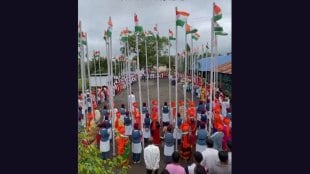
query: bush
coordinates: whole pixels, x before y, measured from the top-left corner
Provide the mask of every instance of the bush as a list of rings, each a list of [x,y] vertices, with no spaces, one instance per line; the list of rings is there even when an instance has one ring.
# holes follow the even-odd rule
[[[81,174],[112,174],[117,173],[122,174],[126,174],[130,166],[122,166],[121,163],[122,165],[121,157],[119,156],[106,160],[102,160],[101,155],[101,154],[98,148],[92,145],[86,145],[82,143],[82,139],[83,140],[87,139],[86,133],[83,132],[78,134],[78,173]]]

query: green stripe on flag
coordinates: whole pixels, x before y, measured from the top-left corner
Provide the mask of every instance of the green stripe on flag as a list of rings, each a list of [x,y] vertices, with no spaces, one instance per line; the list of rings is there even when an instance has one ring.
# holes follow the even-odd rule
[[[169,40],[175,40],[177,39],[173,37],[169,37]]]
[[[215,31],[215,35],[219,35],[224,36],[228,35],[228,33],[221,31]]]
[[[198,37],[197,37],[193,35],[192,34],[192,39],[197,40],[198,40]]]
[[[135,26],[135,32],[142,32],[143,31],[143,27],[141,26]]]
[[[197,29],[193,29],[189,32],[186,32],[186,34],[196,33],[198,30]]]
[[[185,23],[186,22],[180,19],[179,19],[177,20],[176,21],[176,25],[179,26],[183,27]]]
[[[220,15],[215,15],[213,18],[214,21],[217,21],[221,19],[222,18],[222,14],[218,14]]]

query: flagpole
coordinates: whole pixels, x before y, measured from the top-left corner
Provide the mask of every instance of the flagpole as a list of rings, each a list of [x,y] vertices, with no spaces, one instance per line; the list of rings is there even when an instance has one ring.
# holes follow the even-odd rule
[[[141,82],[140,78],[141,74],[140,69],[139,54],[138,41],[138,33],[136,33],[136,51],[137,61],[138,77],[138,81],[139,93],[139,97],[140,115],[142,114],[142,101],[141,86]],[[141,130],[143,126],[143,121],[144,121],[142,116],[140,117],[141,121]],[[142,148],[144,148],[144,141],[142,141]],[[142,140],[144,140],[143,135],[142,136]]]
[[[187,111],[186,107],[187,105],[187,98],[186,96],[187,84],[188,86],[187,81],[187,58],[188,60],[187,54],[188,56],[187,51],[187,38],[186,27],[185,30],[185,60],[184,58],[185,64],[185,69],[184,67],[185,71],[184,75],[185,77],[185,89],[183,89],[184,99],[184,118],[187,118],[187,113],[186,115]],[[185,22],[185,28],[187,25],[187,19]]]
[[[85,97],[84,93],[85,95],[84,87],[83,82],[84,84],[83,77],[83,59],[84,55],[83,55],[84,53],[82,43],[80,43],[80,50],[81,54],[80,61],[81,74],[82,88],[83,103],[82,108],[83,106],[83,110],[85,113],[86,116],[85,107]],[[87,124],[87,119],[85,116],[85,128]]]
[[[159,89],[159,62],[158,58],[159,60],[158,49],[158,39],[157,41],[158,37],[157,39],[158,33],[158,32],[157,30],[155,42],[156,42],[156,58],[157,74],[157,96],[158,106],[157,104],[158,110],[158,118],[159,118],[161,117],[160,112],[161,114],[160,109],[160,104]]]
[[[92,100],[93,100],[91,96],[92,92],[91,92],[90,77],[90,69],[89,62],[88,49],[87,34],[85,31],[86,36],[85,34],[86,40],[86,52],[87,64],[88,68],[87,66],[88,72],[88,77],[89,89],[90,93],[91,107],[91,108],[94,113],[93,109],[93,107]]]
[[[149,78],[148,67],[148,63],[147,59],[148,61],[147,54],[147,45],[146,41],[147,37],[145,37],[145,53],[146,67],[146,74],[147,78],[146,76],[147,80],[146,78],[147,82],[147,101],[148,105],[147,103],[148,109],[150,112],[150,102],[149,87]]]
[[[100,64],[100,60],[101,58],[100,58],[100,53],[98,57],[98,60],[99,60],[99,74],[100,74],[99,78],[100,77],[99,82],[100,82],[100,85],[99,85],[101,89],[101,90],[104,90],[102,89],[102,78],[101,78],[101,73],[103,72],[101,71],[101,64]],[[96,53],[96,56],[97,56],[97,53]],[[106,45],[107,48],[107,45]],[[96,52],[97,52],[97,51]]]
[[[177,25],[175,24],[176,28],[175,26],[176,34],[176,39],[175,44],[176,48],[175,63],[175,101],[176,107],[175,105],[176,109],[175,121],[176,137],[176,152],[178,149],[178,140],[177,142],[178,130],[177,118],[178,110],[178,94],[177,92],[178,88],[177,84],[178,80],[178,60],[177,62],[178,56],[178,51],[177,42],[178,34]],[[175,7],[175,12],[177,12],[177,7]],[[175,20],[176,22],[177,18],[177,16]]]
[[[170,48],[170,41],[168,38],[168,51],[169,67],[169,73],[168,78],[169,76],[168,80],[169,90],[169,103],[170,113],[169,111],[170,122],[170,124],[172,119],[171,118],[173,111],[172,113],[171,107],[172,109],[171,104],[171,63]]]
[[[211,134],[211,129],[212,125],[211,120],[213,118],[213,114],[212,110],[213,110],[212,106],[213,90],[214,86],[213,85],[213,65],[214,49],[214,24],[213,20],[214,16],[214,11],[213,9],[213,14],[211,20],[211,50],[210,67],[211,72],[210,75],[210,103],[209,101],[210,106],[209,111],[210,109],[209,122],[209,130],[208,132],[210,136]],[[216,3],[213,3],[213,8],[215,4]]]
[[[194,63],[193,58],[193,39],[191,36],[191,83],[192,81],[191,85],[192,83],[191,88],[191,101],[195,101],[193,99],[194,90],[193,92],[193,69],[194,71],[193,66],[193,61]]]
[[[129,78],[129,87],[130,91],[129,89],[130,95],[132,92],[132,87],[131,83],[132,85],[131,71],[131,61],[132,60],[128,59],[129,60],[128,64]],[[127,53],[129,50],[129,43],[127,40]],[[128,56],[129,58],[129,54],[128,52]]]
[[[81,72],[82,86],[83,101],[84,105],[82,106],[85,106],[85,95],[84,97],[85,92],[84,79],[84,49],[82,43],[80,47],[81,51],[81,61],[80,59],[81,63]]]
[[[95,76],[95,80],[96,88],[95,86],[96,90],[96,104],[98,100],[97,97],[98,97],[97,94],[97,85],[98,87],[97,81],[96,68],[96,64],[95,53],[94,56],[94,60],[93,58],[94,64]]]
[[[128,65],[127,67],[128,63],[127,48],[127,41],[123,42],[125,43],[124,49],[125,49],[124,53],[125,59],[125,68],[124,66],[125,70],[124,75],[125,76],[125,80],[127,95],[127,107],[129,110],[129,106],[128,97],[129,93],[128,78]]]

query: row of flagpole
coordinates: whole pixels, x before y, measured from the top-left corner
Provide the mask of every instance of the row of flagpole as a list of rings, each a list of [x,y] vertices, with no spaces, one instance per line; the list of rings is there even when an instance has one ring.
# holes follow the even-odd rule
[[[179,77],[178,70],[178,26],[186,26],[185,33],[185,56],[184,77],[185,83],[183,91],[184,99],[184,115],[186,118],[186,109],[187,101],[186,92],[188,83],[187,82],[188,69],[187,68],[189,62],[191,74],[191,100],[194,101],[194,81],[196,84],[199,80],[198,71],[196,66],[197,62],[197,57],[194,52],[193,48],[193,34],[191,30],[187,31],[187,27],[191,28],[187,23],[187,18],[190,14],[186,12],[180,11],[175,6],[176,14],[176,18],[175,31],[176,35],[175,40],[175,46],[176,50],[175,59],[175,107],[176,111],[175,116],[175,128],[178,128],[177,120],[178,106],[178,89],[177,82]],[[213,100],[215,96],[216,90],[218,87],[218,65],[216,57],[217,55],[217,35],[225,35],[225,32],[219,33],[223,29],[215,22],[221,19],[221,12],[220,8],[213,3],[213,13],[211,21],[211,47],[210,70],[210,89],[209,100],[210,110],[209,114],[212,116],[213,110]],[[115,121],[114,104],[114,85],[113,81],[114,77],[112,57],[112,22],[110,16],[108,22],[109,28],[105,33],[108,37],[105,36],[107,58],[108,70],[108,79],[109,101],[109,108],[111,112],[113,144],[113,154],[115,157],[114,119]],[[124,43],[124,48],[125,66],[119,65],[120,74],[126,76],[126,86],[128,95],[132,93],[131,85],[132,81],[131,74],[131,62],[129,58],[129,44],[127,39]],[[142,111],[142,103],[141,84],[140,79],[141,75],[138,43],[139,31],[144,29],[138,25],[138,19],[135,13],[136,28],[135,26],[136,47],[137,65],[135,72],[137,73],[139,92],[139,96],[140,114]],[[156,33],[155,41],[156,47],[157,89],[158,117],[160,117],[159,73],[158,33],[157,26],[154,29]],[[81,60],[82,93],[85,94],[86,82],[85,78],[86,74],[85,69],[84,49],[83,44],[80,44]],[[147,84],[147,100],[149,109],[150,109],[149,82],[149,74],[147,52],[147,42],[145,36],[145,68]],[[168,48],[169,60],[169,105],[172,109],[171,86],[171,67],[170,48],[171,46],[169,38]],[[187,34],[192,33],[190,55],[192,57],[188,61]],[[91,93],[90,78],[90,72],[88,52],[87,39],[86,40],[86,53],[88,73],[89,87]],[[177,20],[179,20],[182,15],[186,17],[184,23],[180,25]],[[96,73],[96,60],[97,52],[94,52],[94,57],[95,75]],[[99,72],[101,77],[100,52],[99,54]],[[209,133],[211,133],[211,119],[209,119]],[[220,17],[215,20],[215,15],[219,15],[220,11]],[[143,126],[143,117],[141,117],[141,122]],[[114,67],[116,74],[116,61]],[[102,86],[101,79],[100,77],[100,86]],[[95,78],[96,84],[97,86],[97,78]],[[206,57],[208,52],[206,48]],[[201,78],[203,74],[201,70]],[[80,22],[79,25],[79,30],[80,29]],[[196,69],[197,73],[194,73]],[[127,108],[130,108],[129,104]],[[176,150],[177,148],[177,142],[176,144]],[[215,31],[215,27],[217,27]],[[170,28],[169,33],[170,35]],[[206,77],[207,79],[207,72]]]

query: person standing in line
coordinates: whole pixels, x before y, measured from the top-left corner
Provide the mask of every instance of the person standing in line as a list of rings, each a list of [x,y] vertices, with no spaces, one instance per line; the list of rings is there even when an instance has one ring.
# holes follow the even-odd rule
[[[164,160],[167,165],[169,163],[172,162],[172,154],[174,151],[174,141],[172,133],[172,127],[170,124],[167,128],[167,132],[165,134],[164,141],[165,139],[164,152],[164,158],[165,156]]]
[[[207,147],[202,153],[203,159],[200,164],[205,167],[206,171],[207,171],[212,167],[214,166],[218,159],[218,149],[217,151],[214,147],[213,149],[214,144],[212,139],[211,138],[207,138],[206,145],[207,143]]]
[[[153,139],[151,136],[148,140],[148,144],[144,149],[144,157],[146,169],[146,173],[149,174],[158,174],[160,158],[160,151],[158,146],[154,145]]]
[[[127,136],[131,136],[132,130],[132,120],[129,115],[129,112],[127,110],[125,117],[124,118],[125,132],[126,137]]]
[[[220,123],[217,127],[217,132],[216,132],[211,135],[211,139],[213,140],[214,144],[214,148],[218,150],[219,151],[223,150],[222,149],[222,144],[224,135],[223,131],[223,127]]]
[[[203,101],[199,101],[199,103],[196,110],[197,112],[196,111],[197,115],[197,127],[201,126],[200,125],[202,111],[204,108]]]
[[[132,112],[133,112],[133,103],[136,102],[134,93],[132,92],[128,97],[129,107],[129,111]]]
[[[206,129],[205,128],[205,124],[204,122],[200,122],[200,128],[197,132],[197,138],[196,151],[201,152],[202,152],[206,149],[207,145],[206,147],[206,142],[208,135],[208,133]]]
[[[158,122],[158,118],[156,115],[154,118],[153,116],[153,121],[151,123],[151,134],[153,138],[154,144],[159,146],[160,144],[160,123]]]
[[[110,145],[109,141],[109,137],[111,133],[107,128],[106,121],[105,121],[99,126],[101,127],[100,132],[101,137],[100,144],[100,152],[102,152],[102,159],[105,160],[109,158]]]
[[[163,127],[167,127],[170,123],[170,118],[169,114],[170,110],[169,105],[168,107],[167,102],[165,102],[163,107],[162,108],[162,117]]]
[[[139,129],[139,126],[136,122],[134,125],[134,129],[132,133],[132,152],[133,160],[134,164],[139,163],[140,163],[140,156],[142,151],[142,147],[141,143],[142,133]]]
[[[164,169],[169,170],[167,171],[171,174],[186,174],[186,172],[183,166],[180,165],[179,162],[180,157],[178,152],[176,150],[174,153],[173,151],[172,158],[172,163],[167,164],[166,168]]]
[[[121,118],[119,119],[124,120],[124,118],[126,115],[126,111],[127,111],[124,104],[122,104],[120,110]]]
[[[200,164],[203,159],[203,157],[201,153],[202,152],[195,151],[193,157],[194,155],[194,163],[191,164],[188,168],[189,174],[205,174],[208,172],[206,172],[204,167]]]
[[[142,119],[144,119],[146,114],[147,112],[148,114],[148,109],[145,102],[144,101],[142,108]]]
[[[149,117],[149,113],[147,112],[144,119],[144,123],[143,127],[144,127],[143,133],[144,141],[145,145],[148,141],[148,140],[151,136],[151,132],[150,128],[151,124],[151,119]]]
[[[218,155],[219,161],[217,161],[215,165],[210,168],[209,173],[212,174],[230,174],[232,173],[231,169],[231,165],[228,162],[228,152],[226,151],[219,151]]]

